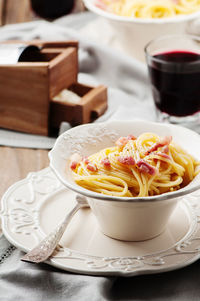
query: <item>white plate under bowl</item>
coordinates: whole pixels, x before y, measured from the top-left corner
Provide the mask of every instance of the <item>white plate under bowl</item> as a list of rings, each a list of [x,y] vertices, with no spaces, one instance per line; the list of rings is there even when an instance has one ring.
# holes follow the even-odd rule
[[[74,217],[66,230],[60,243],[61,247],[58,248],[53,257],[45,262],[66,271],[84,274],[97,275],[111,275],[132,276],[142,274],[148,274],[168,271],[177,269],[190,264],[197,260],[200,256],[200,190],[188,195],[181,200],[170,219],[167,229],[160,235],[153,239],[141,242],[127,242],[111,239],[100,232],[95,218],[89,208],[80,210]],[[2,198],[1,204],[2,212],[1,216],[3,233],[10,242],[22,251],[27,251],[31,249],[48,233],[52,230],[70,209],[74,206],[76,194],[65,187],[59,182],[49,167],[43,170],[35,173],[30,173],[27,178],[18,182],[9,188]]]

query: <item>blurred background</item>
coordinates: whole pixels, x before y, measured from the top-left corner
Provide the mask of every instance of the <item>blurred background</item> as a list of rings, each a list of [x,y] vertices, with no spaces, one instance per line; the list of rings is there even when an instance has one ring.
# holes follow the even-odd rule
[[[81,0],[16,0],[0,0],[0,26],[8,24],[12,24],[17,23],[32,21],[40,19],[45,19],[49,21],[54,20],[58,18],[66,15],[80,12],[86,10]]]

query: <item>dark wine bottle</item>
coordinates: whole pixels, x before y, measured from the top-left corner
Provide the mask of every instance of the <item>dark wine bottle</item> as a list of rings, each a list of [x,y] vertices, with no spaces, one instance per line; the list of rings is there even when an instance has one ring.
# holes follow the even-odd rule
[[[31,0],[31,5],[34,12],[39,16],[45,19],[55,19],[68,14],[71,12],[74,6],[76,0]]]

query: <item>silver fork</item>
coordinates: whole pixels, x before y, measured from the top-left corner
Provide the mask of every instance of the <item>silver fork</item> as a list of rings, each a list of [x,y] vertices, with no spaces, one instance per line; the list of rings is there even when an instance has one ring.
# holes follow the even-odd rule
[[[89,207],[87,200],[84,196],[77,195],[76,198],[77,203],[73,209],[67,214],[62,222],[49,234],[35,247],[20,259],[24,261],[32,263],[38,263],[43,262],[49,258],[52,254],[56,248],[67,226],[76,212],[81,208],[85,207]]]

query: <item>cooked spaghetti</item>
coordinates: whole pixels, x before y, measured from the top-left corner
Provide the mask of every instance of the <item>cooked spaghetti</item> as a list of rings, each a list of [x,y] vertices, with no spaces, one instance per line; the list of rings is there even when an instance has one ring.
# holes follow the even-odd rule
[[[81,186],[92,191],[108,195],[124,197],[141,197],[157,195],[172,191],[176,191],[191,182],[198,172],[199,163],[193,157],[172,141],[172,137],[160,137],[152,133],[144,133],[137,138],[132,135],[125,137],[121,137],[116,141],[115,146],[104,149],[88,157],[83,158],[77,154],[73,155],[71,159],[71,167],[75,182]]]
[[[161,18],[174,17],[179,15],[183,15],[190,14],[199,10],[200,10],[200,0],[96,0],[96,6],[97,6],[104,10],[115,14],[120,16],[140,18]]]

